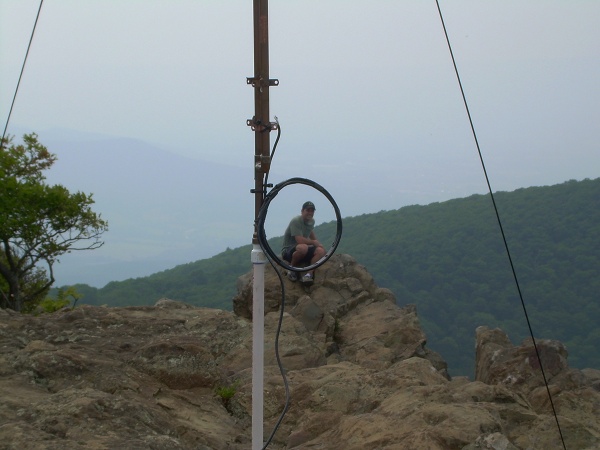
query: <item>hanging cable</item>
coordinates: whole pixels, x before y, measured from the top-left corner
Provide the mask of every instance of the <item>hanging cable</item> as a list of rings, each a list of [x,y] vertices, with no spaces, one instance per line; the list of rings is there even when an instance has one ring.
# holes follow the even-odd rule
[[[285,287],[283,278],[280,271],[272,260],[267,256],[269,262],[277,274],[280,282],[281,290],[282,294],[280,312],[278,324],[275,336],[275,344],[274,342],[276,359],[283,380],[285,391],[285,400],[284,407],[267,441],[264,443],[263,450],[267,448],[281,424],[286,413],[289,408],[291,398],[288,380],[281,359],[279,351],[279,339],[284,315],[285,297]]]
[[[545,385],[551,406],[558,430],[563,447],[566,450],[566,447],[557,414],[543,366],[540,354],[529,318],[520,286],[507,241],[493,192],[487,172],[482,154],[473,123],[461,80],[446,28],[441,9],[439,4],[439,0],[436,0],[436,3],[446,40],[453,64],[471,129],[485,177],[502,238],[518,293],[529,331],[540,367],[541,372]]]
[[[279,348],[279,339],[283,320],[285,303],[285,287],[283,278],[280,271],[269,256],[266,255],[267,259],[275,271],[279,279],[281,288],[281,302],[280,313],[274,343],[276,359],[283,380],[285,391],[285,400],[284,407],[277,422],[274,426],[272,432],[262,448],[264,450],[268,447],[282,422],[284,417],[288,410],[291,398],[290,393],[288,380],[280,357]],[[281,128],[276,115],[275,117],[278,133],[270,156],[270,160],[272,160],[281,135]],[[266,196],[266,190],[268,186],[268,171],[265,176],[263,195],[263,207],[264,205],[264,199]]]
[[[4,128],[0,145],[3,145],[6,137],[6,134],[14,106],[19,88],[32,43],[35,32],[40,15],[44,0],[40,0],[40,3],[32,31],[23,63],[21,69],[16,88],[13,97],[7,118]]]
[[[297,271],[301,270],[305,271],[314,269],[325,263],[334,253],[340,241],[342,233],[342,221],[339,209],[333,197],[320,185],[310,180],[302,178],[292,178],[276,185],[263,199],[263,203],[256,219],[256,226],[258,243],[265,254],[267,259],[275,271],[279,279],[281,288],[281,303],[279,319],[275,337],[275,350],[276,360],[283,380],[285,391],[285,400],[284,407],[269,437],[262,448],[264,450],[268,447],[282,422],[290,404],[291,399],[289,385],[279,353],[279,339],[284,315],[285,299],[285,284],[278,265],[289,270]],[[271,248],[268,243],[264,227],[270,203],[283,188],[292,184],[302,184],[307,185],[321,192],[330,202],[334,208],[337,220],[337,232],[331,247],[327,253],[317,262],[308,266],[300,268],[291,266],[279,258]],[[281,135],[281,129],[276,115],[278,134],[270,156],[272,160]],[[268,173],[265,178],[264,190],[266,194]]]
[[[278,120],[277,116],[274,116],[277,126],[277,135],[270,157],[270,161],[272,161],[281,135],[281,127]],[[263,202],[266,195],[266,190],[269,186],[268,184],[268,180],[269,172],[267,172],[265,176],[265,178],[263,190]]]
[[[324,188],[313,181],[301,178],[293,178],[275,186],[266,197],[260,210],[258,215],[256,228],[258,241],[260,246],[279,278],[282,292],[282,296],[279,320],[275,340],[275,349],[276,359],[284,382],[286,397],[284,408],[269,438],[265,444],[263,450],[268,446],[280,425],[289,407],[290,399],[290,393],[287,378],[279,354],[279,338],[283,319],[285,300],[285,290],[284,281],[280,271],[276,264],[289,270],[297,271],[302,270],[312,270],[322,265],[332,256],[338,245],[341,238],[342,230],[342,226],[341,215],[338,207],[333,198]],[[300,268],[291,266],[279,258],[269,246],[264,228],[267,213],[270,202],[274,199],[278,192],[286,186],[297,183],[308,185],[322,192],[330,201],[334,207],[337,218],[337,233],[330,249],[320,260],[309,266]]]

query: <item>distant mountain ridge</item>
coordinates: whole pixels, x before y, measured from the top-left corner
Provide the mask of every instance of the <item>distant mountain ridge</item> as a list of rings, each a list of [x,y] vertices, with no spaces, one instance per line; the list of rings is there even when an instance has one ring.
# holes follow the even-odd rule
[[[94,252],[75,252],[63,256],[55,267],[55,276],[60,284],[85,283],[99,288],[113,281],[148,275],[182,263],[210,257],[219,253],[226,247],[234,248],[250,242],[253,230],[254,204],[250,191],[254,186],[253,147],[249,140],[247,157],[240,161],[226,158],[232,144],[225,135],[220,141],[207,141],[205,136],[198,134],[197,148],[186,148],[184,156],[168,146],[157,146],[142,140],[62,129],[38,130],[40,140],[59,159],[47,174],[48,182],[65,185],[69,190],[92,193],[96,202],[93,208],[109,221],[109,230],[104,236],[106,244]],[[268,181],[278,183],[294,176],[310,178],[325,186],[336,200],[343,214],[348,216],[394,209],[411,204],[426,204],[486,191],[477,163],[465,165],[461,158],[449,153],[435,157],[424,155],[403,160],[401,167],[382,162],[364,166],[345,160],[330,164],[317,160],[297,165],[299,155],[285,154],[285,138],[279,147]],[[511,172],[499,171],[502,176],[495,178],[495,185],[508,190],[518,186]],[[319,203],[319,220],[326,220],[321,206],[327,201],[315,197],[314,190],[307,188],[301,195]],[[289,188],[274,202],[279,206],[287,203],[281,199],[297,191]],[[33,130],[12,128],[10,132],[18,136]],[[541,178],[530,173],[526,183],[534,183]],[[551,176],[543,179],[544,183],[555,182],[556,178]],[[277,225],[275,235],[282,233]],[[214,163],[226,160],[227,164]]]
[[[81,280],[85,283],[101,286],[125,273],[128,277],[145,275],[171,266],[217,254],[233,242],[240,244],[251,239],[251,226],[242,222],[239,217],[252,214],[250,203],[247,209],[220,207],[231,202],[240,203],[250,197],[251,181],[245,182],[242,169],[177,155],[135,139],[68,134],[51,134],[41,141],[59,158],[46,174],[49,184],[63,184],[70,190],[92,193],[95,201],[93,209],[109,222],[109,230],[104,236],[105,246],[93,252],[82,252],[65,255],[55,267],[57,279]],[[232,239],[232,235],[239,236],[239,240]]]
[[[396,210],[345,218],[343,236],[337,252],[350,254],[369,269],[379,286],[393,290],[399,304],[416,304],[431,347],[445,355],[451,366],[460,373],[471,373],[473,356],[460,351],[472,343],[475,328],[482,325],[502,328],[517,339],[525,338],[529,334],[518,294],[489,195],[474,195],[469,197],[425,206],[409,206]],[[575,367],[600,367],[600,337],[596,323],[600,313],[597,297],[600,285],[600,178],[594,180],[572,181],[552,186],[528,188],[494,194],[534,332],[540,337],[562,340],[570,351],[570,364]],[[151,304],[164,296],[196,305],[231,309],[231,299],[236,294],[236,278],[250,270],[250,245],[223,252],[211,258],[186,264],[146,277],[111,283],[99,290],[79,285],[85,303],[118,306]],[[335,222],[318,225],[316,230],[322,242],[332,242]],[[280,238],[272,238],[272,248],[278,248]]]

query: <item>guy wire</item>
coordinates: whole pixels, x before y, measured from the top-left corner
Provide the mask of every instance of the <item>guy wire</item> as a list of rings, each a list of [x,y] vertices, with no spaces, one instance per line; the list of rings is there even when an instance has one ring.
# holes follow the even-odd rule
[[[0,146],[4,144],[8,127],[17,95],[26,64],[33,39],[37,25],[40,15],[44,0],[40,0],[40,4],[38,10],[28,45],[26,53],[21,69],[20,73],[11,104],[7,118],[4,128],[1,141],[0,142]]]
[[[446,40],[453,64],[455,72],[470,125],[472,133],[477,149],[485,177],[497,220],[514,279],[526,320],[529,331],[540,367],[541,372],[545,385],[553,413],[563,447],[566,450],[566,447],[557,414],[547,380],[538,348],[533,332],[520,286],[509,248],[492,189],[483,158],[464,91],[448,35],[439,3],[439,0],[436,0],[436,3]]]

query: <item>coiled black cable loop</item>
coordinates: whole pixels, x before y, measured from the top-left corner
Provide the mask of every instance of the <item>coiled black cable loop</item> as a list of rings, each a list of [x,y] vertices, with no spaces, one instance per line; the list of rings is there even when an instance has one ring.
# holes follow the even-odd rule
[[[313,270],[326,262],[334,253],[341,239],[343,226],[340,210],[337,204],[329,192],[319,184],[311,180],[305,178],[295,177],[275,185],[269,193],[265,197],[256,219],[257,239],[263,251],[268,255],[271,260],[276,262],[280,266],[288,270],[296,272]],[[326,254],[316,262],[310,265],[302,267],[298,267],[292,266],[273,251],[268,243],[264,227],[270,203],[283,188],[293,184],[302,184],[313,188],[322,193],[329,201],[335,210],[337,225],[335,238]]]

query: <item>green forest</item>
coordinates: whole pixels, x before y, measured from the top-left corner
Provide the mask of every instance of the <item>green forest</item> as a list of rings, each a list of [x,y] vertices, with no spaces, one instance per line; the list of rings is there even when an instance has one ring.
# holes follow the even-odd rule
[[[600,298],[600,178],[594,180],[570,181],[553,186],[533,187],[493,194],[500,221],[498,221],[491,195],[479,195],[421,206],[408,206],[395,210],[344,218],[342,239],[337,251],[351,255],[371,273],[379,286],[389,288],[395,293],[398,305],[415,304],[430,348],[440,353],[448,363],[450,375],[474,375],[475,328],[482,325],[502,328],[516,345],[529,336],[528,316],[535,339],[557,339],[567,345],[570,366],[580,368],[600,368]],[[183,265],[146,277],[110,283],[101,289],[77,284],[83,303],[116,306],[148,305],[163,297],[180,300],[194,305],[231,310],[237,277],[251,270],[250,257],[251,245],[225,251],[211,258]],[[315,230],[322,243],[333,242],[336,223],[320,224]],[[272,247],[276,249],[281,238],[274,238]]]

